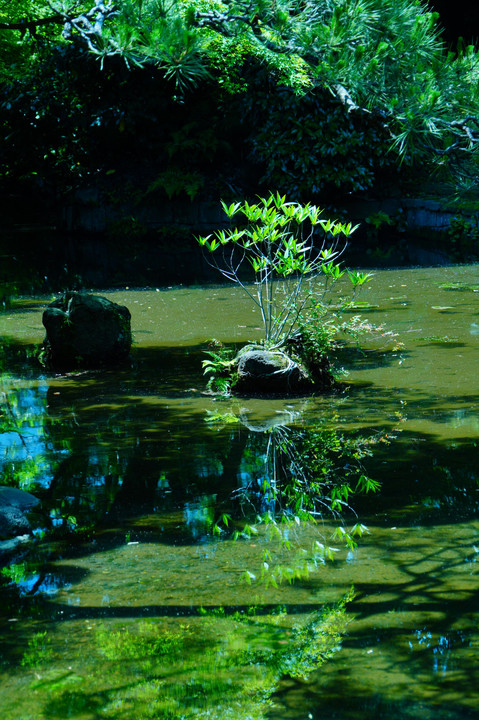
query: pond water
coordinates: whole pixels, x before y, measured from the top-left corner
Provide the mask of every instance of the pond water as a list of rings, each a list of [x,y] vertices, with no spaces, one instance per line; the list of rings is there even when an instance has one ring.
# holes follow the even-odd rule
[[[442,719],[479,718],[479,582],[479,493],[477,461],[479,434],[479,266],[378,271],[360,298],[372,305],[363,315],[397,332],[402,346],[385,351],[379,346],[341,358],[349,371],[342,393],[306,398],[216,399],[206,394],[200,362],[211,338],[233,345],[260,337],[259,318],[238,289],[229,287],[128,289],[101,294],[130,307],[135,344],[132,367],[114,371],[57,375],[45,372],[28,351],[43,339],[41,311],[50,298],[24,298],[0,315],[0,334],[5,338],[3,392],[14,427],[0,435],[0,464],[4,478],[40,496],[46,516],[38,517],[39,532],[31,551],[4,571],[0,588],[0,716],[6,720],[39,720],[55,718],[142,720],[155,718],[320,719],[399,718]],[[331,536],[339,522],[326,515],[316,527],[298,527],[293,544],[306,549],[317,539],[340,548],[335,557],[292,585],[247,584],[244,574],[256,575],[270,549],[269,564],[283,562],[285,553],[260,525],[257,533],[234,541],[227,531],[216,537],[211,531],[219,513],[227,511],[236,519],[248,510],[238,500],[238,489],[261,476],[271,425],[287,428],[335,427],[345,439],[358,432],[375,440],[370,457],[363,458],[365,472],[382,483],[382,491],[351,500],[358,517],[346,516],[344,523],[363,522],[369,529],[354,549],[343,548]]]

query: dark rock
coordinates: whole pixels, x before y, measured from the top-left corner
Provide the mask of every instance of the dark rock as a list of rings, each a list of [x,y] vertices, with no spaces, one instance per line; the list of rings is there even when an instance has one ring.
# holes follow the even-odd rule
[[[314,389],[314,384],[302,366],[297,363],[281,351],[272,351],[251,347],[246,347],[237,355],[237,376],[232,387],[233,392],[243,394],[282,394],[286,395],[310,392]]]
[[[40,504],[40,500],[30,493],[23,490],[7,486],[0,486],[0,509],[4,506],[13,506],[21,510],[27,510],[37,506]]]
[[[0,539],[7,539],[22,535],[31,533],[32,528],[24,512],[17,507],[5,505],[7,506],[0,507]]]
[[[40,504],[39,499],[27,492],[19,489],[6,486],[0,486],[0,540],[4,540],[31,533],[32,529],[26,513]]]
[[[131,316],[128,308],[117,304],[103,297],[68,291],[63,297],[56,300],[47,307],[43,314],[43,321],[46,331],[45,348],[47,362],[57,368],[68,369],[82,367],[101,367],[115,365],[127,358],[131,347]]]
[[[20,562],[28,552],[29,547],[32,537],[26,534],[12,538],[12,539],[0,541],[0,568],[8,565],[14,562]]]

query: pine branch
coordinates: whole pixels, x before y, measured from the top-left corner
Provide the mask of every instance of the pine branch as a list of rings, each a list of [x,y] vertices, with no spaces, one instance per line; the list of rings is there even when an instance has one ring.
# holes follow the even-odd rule
[[[196,25],[199,27],[209,27],[229,37],[235,34],[231,27],[232,23],[239,21],[251,26],[250,19],[244,15],[231,15],[215,10],[207,12],[196,12],[195,17]]]
[[[63,25],[63,37],[68,40],[81,39],[93,53],[98,53],[97,43],[102,36],[104,23],[109,18],[118,14],[112,0],[94,0],[94,5],[86,12],[75,14],[80,4],[76,3],[66,8],[59,9],[54,3],[47,2],[53,14],[47,17],[34,19],[26,18],[9,22],[0,22],[0,30],[20,31],[23,35],[28,31],[35,37],[39,28],[46,27],[50,25]]]
[[[104,22],[108,19],[118,14],[115,6],[111,0],[94,0],[94,6],[86,12],[76,16],[73,16],[70,9],[60,12],[64,20],[64,27],[62,35],[66,39],[71,40],[75,37],[74,32],[76,32],[79,38],[85,43],[89,50],[96,54],[101,54],[97,43],[102,39]],[[113,43],[113,51],[106,54],[115,54],[120,51]]]
[[[58,13],[47,17],[35,19],[23,19],[10,22],[0,22],[0,30],[5,30],[20,31],[23,36],[28,31],[35,37],[37,29],[50,25],[60,25],[64,23],[64,16]]]
[[[479,147],[479,117],[470,115],[462,119],[458,120],[446,121],[443,119],[435,119],[435,122],[450,132],[455,140],[445,147],[432,147],[433,152],[439,156],[451,156],[456,152],[469,152],[473,149]]]
[[[262,23],[260,17],[255,14],[252,19],[247,15],[232,15],[214,10],[207,12],[195,12],[195,20],[198,27],[210,27],[226,37],[232,37],[235,35],[233,23],[238,22],[243,23],[249,27],[257,40],[269,50],[280,54],[284,54],[298,51],[298,48],[293,48],[286,44],[281,45],[272,41],[264,36]]]

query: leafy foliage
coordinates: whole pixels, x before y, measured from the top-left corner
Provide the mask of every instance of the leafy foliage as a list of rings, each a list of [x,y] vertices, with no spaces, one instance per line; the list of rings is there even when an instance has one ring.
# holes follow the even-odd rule
[[[472,217],[457,215],[451,219],[447,234],[450,245],[451,254],[460,261],[462,261],[476,258],[479,241],[479,226],[477,221],[477,217]]]
[[[217,341],[213,341],[210,345],[214,345],[215,349],[205,351],[209,358],[202,361],[203,373],[210,376],[207,385],[207,390],[223,395],[228,396],[230,392],[232,381],[232,373],[234,373],[235,360],[233,352],[231,349],[225,347]]]
[[[22,667],[35,668],[43,664],[50,662],[53,655],[53,651],[50,645],[50,639],[46,631],[35,633],[31,638],[28,645],[28,648],[25,652],[21,661]]]
[[[37,62],[39,58],[47,49],[49,45],[58,43],[58,25],[62,20],[52,9],[49,3],[42,0],[27,0],[23,3],[16,0],[0,0],[0,80],[16,77],[20,77],[31,64]]]
[[[274,92],[266,94],[261,91],[261,87],[255,85],[253,91],[244,101],[249,103],[251,122],[255,129],[249,138],[252,154],[262,172],[260,183],[265,189],[274,187],[295,201],[306,197],[335,196],[344,194],[362,192],[370,188],[382,177],[390,185],[399,179],[393,154],[389,153],[390,139],[382,128],[372,125],[364,118],[345,113],[344,108],[328,91],[318,89],[313,93],[299,95],[291,88],[280,86]]]
[[[442,174],[451,168],[461,183],[474,184],[477,172],[475,151],[478,138],[478,56],[474,47],[460,47],[457,54],[447,53],[440,40],[438,18],[418,0],[321,0],[305,3],[294,0],[200,0],[121,0],[115,4],[91,0],[70,7],[38,0],[25,4],[0,3],[0,42],[3,50],[0,74],[4,83],[2,134],[7,139],[2,172],[16,177],[31,173],[40,181],[62,168],[63,184],[101,172],[118,172],[129,158],[153,167],[146,173],[147,185],[173,196],[184,188],[190,197],[219,193],[203,177],[209,161],[197,162],[190,156],[165,158],[165,147],[176,130],[189,126],[186,117],[178,122],[178,107],[184,103],[188,118],[200,123],[189,137],[200,147],[207,136],[234,143],[228,164],[207,169],[223,186],[246,194],[275,188],[294,199],[303,200],[324,193],[363,191],[384,180],[395,183],[397,159],[418,169],[424,160]],[[125,72],[129,68],[138,87],[136,103],[132,100]],[[87,57],[98,58],[106,76],[100,79]],[[158,131],[146,118],[162,119]]]
[[[281,347],[290,336],[301,312],[312,293],[311,287],[305,287],[307,278],[310,283],[323,272],[332,274],[338,266],[333,262],[343,248],[340,244],[341,237],[347,238],[355,229],[352,225],[320,218],[322,211],[313,205],[287,202],[285,197],[277,193],[254,203],[222,203],[223,209],[228,218],[243,216],[248,223],[246,227],[229,230],[219,230],[212,234],[198,238],[198,242],[211,253],[223,248],[221,259],[212,261],[224,277],[240,285],[260,311],[264,327],[264,345],[269,348]],[[256,289],[251,291],[241,272],[244,261],[253,268]],[[323,237],[319,241],[314,239],[315,231]],[[284,282],[277,283],[278,278]]]

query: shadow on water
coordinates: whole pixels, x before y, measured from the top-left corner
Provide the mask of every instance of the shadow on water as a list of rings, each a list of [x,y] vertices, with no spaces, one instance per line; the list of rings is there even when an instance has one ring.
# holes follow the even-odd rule
[[[346,587],[354,580],[356,595],[348,609],[354,620],[342,642],[343,651],[306,682],[285,676],[274,699],[275,708],[264,717],[287,718],[328,716],[348,720],[367,717],[383,718],[393,711],[406,720],[416,713],[422,718],[475,718],[477,713],[473,703],[473,689],[477,687],[478,671],[475,660],[476,630],[474,624],[478,595],[472,564],[478,560],[477,550],[472,553],[468,527],[464,526],[448,537],[448,544],[439,553],[433,537],[438,530],[398,529],[404,535],[395,542],[389,534],[378,532],[353,564],[343,560],[323,575],[298,584],[283,607],[288,616],[308,614],[317,609],[322,587],[334,576],[336,585]],[[202,617],[202,604],[147,604],[104,606],[73,606],[41,596],[34,598],[29,611],[33,617],[43,617],[42,629],[80,623],[83,629],[93,623],[102,623]],[[54,676],[55,692],[45,709],[48,717],[55,717],[72,705],[105,708],[115,692],[124,692],[127,686],[112,676],[110,689],[102,691],[59,690],[62,686],[57,672]],[[220,611],[223,618],[248,610],[247,604],[227,605],[208,604],[209,612]],[[17,662],[20,636],[5,646],[6,659]],[[264,602],[255,609],[256,623],[276,609],[273,604]],[[300,594],[306,587],[309,592],[309,602],[294,602],[294,593]],[[158,677],[146,668],[142,682]],[[83,580],[76,568],[70,579]],[[407,534],[415,535],[413,540],[405,541]]]
[[[318,683],[319,687],[310,686],[298,688],[293,682],[281,690],[275,699],[281,707],[280,712],[271,716],[285,720],[296,720],[301,709],[305,706],[310,710],[309,717],[320,718],[325,715],[335,720],[362,720],[366,717],[372,720],[381,720],[392,717],[400,718],[404,720],[463,720],[478,720],[479,712],[460,700],[455,698],[462,692],[467,695],[471,684],[477,682],[476,674],[472,670],[458,679],[456,692],[456,682],[451,690],[449,683],[443,683],[442,701],[435,699],[431,702],[423,698],[409,697],[408,684],[404,682],[401,696],[393,699],[384,697],[380,689],[367,686],[358,686],[358,681],[347,668],[342,668],[339,687],[331,687],[326,684]],[[448,700],[447,695],[452,695],[454,699]],[[363,672],[368,672],[367,665]]]
[[[356,596],[349,609],[354,618],[343,641],[344,654],[337,655],[306,687],[286,677],[276,698],[282,710],[277,717],[294,718],[299,710],[299,703],[310,710],[312,717],[328,717],[351,720],[367,717],[434,718],[454,719],[479,717],[474,697],[479,677],[476,654],[477,642],[477,603],[479,598],[476,564],[479,560],[478,547],[472,547],[470,529],[466,524],[448,533],[446,545],[439,549],[433,540],[438,530],[397,529],[398,541],[379,533],[356,572],[352,566],[346,575],[341,567],[334,569],[335,581],[350,581],[353,575]]]
[[[111,526],[145,514],[179,512],[186,501],[195,501],[205,495],[214,499],[213,505],[222,506],[236,488],[250,432],[242,423],[218,429],[207,422],[208,412],[244,412],[248,399],[216,400],[204,393],[205,379],[200,370],[205,344],[187,347],[137,348],[132,368],[104,372],[92,371],[61,375],[43,372],[36,402],[28,395],[29,403],[43,419],[33,418],[48,466],[44,468],[45,481],[36,489],[47,507],[62,506],[62,514],[74,516],[78,524]],[[475,443],[470,436],[460,434],[460,424],[479,401],[479,395],[450,396],[418,391],[412,395],[405,390],[354,383],[336,395],[307,399],[300,409],[300,423],[314,426],[323,415],[344,426],[347,433],[353,424],[355,433],[386,433],[386,441],[375,444],[371,458],[364,461],[368,474],[383,482],[381,496],[359,501],[360,510],[400,510],[412,502],[438,503],[444,505],[465,496],[477,507],[477,498],[469,492],[477,490],[477,476],[474,470]],[[454,440],[428,432],[418,433],[407,429],[407,422],[417,418],[427,418],[429,429],[449,422],[459,424]],[[266,400],[273,415],[284,404],[281,399]],[[291,400],[291,418],[294,426],[294,404],[302,400]],[[184,528],[173,539],[178,543]],[[27,441],[32,429],[25,429]]]

